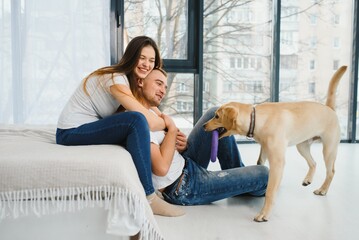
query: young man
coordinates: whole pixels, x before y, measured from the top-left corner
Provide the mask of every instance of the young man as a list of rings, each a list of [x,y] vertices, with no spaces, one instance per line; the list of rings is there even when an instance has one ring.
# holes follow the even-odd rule
[[[162,114],[164,120],[166,125],[167,131],[160,131],[150,132],[151,146],[152,175],[154,187],[160,190],[165,200],[171,203],[182,205],[192,205],[205,204],[226,198],[244,194],[250,194],[254,196],[263,196],[267,187],[268,175],[268,168],[264,166],[251,166],[245,167],[241,160],[240,154],[234,136],[225,137],[219,140],[218,147],[218,158],[222,171],[208,171],[207,169],[210,159],[212,133],[204,131],[203,124],[213,117],[215,112],[216,108],[212,108],[206,112],[196,124],[187,139],[177,128],[174,122],[169,116]],[[137,83],[137,94],[134,94],[142,104],[151,111],[150,108],[159,106],[165,95],[167,90],[167,77],[165,72],[159,69],[155,69],[144,79],[139,79]]]

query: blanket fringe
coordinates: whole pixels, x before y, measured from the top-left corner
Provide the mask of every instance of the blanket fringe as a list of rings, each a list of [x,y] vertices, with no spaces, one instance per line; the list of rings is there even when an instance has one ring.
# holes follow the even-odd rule
[[[119,214],[124,213],[130,214],[137,221],[142,224],[140,235],[140,239],[147,240],[162,240],[163,238],[157,230],[145,216],[145,208],[144,204],[139,197],[126,189],[117,188],[112,186],[100,186],[98,187],[81,187],[38,189],[24,190],[9,192],[0,192],[0,222],[6,218],[16,218],[29,215],[33,213],[38,217],[45,215],[54,214],[64,212],[73,212],[81,210],[85,208],[101,207],[110,211],[115,211]]]

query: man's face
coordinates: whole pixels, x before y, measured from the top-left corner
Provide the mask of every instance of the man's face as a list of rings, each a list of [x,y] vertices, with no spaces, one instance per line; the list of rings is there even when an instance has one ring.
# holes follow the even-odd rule
[[[167,78],[161,71],[157,70],[153,70],[145,79],[139,80],[139,87],[141,88],[143,97],[144,99],[150,107],[155,107],[159,106],[162,100],[165,96],[167,88]]]

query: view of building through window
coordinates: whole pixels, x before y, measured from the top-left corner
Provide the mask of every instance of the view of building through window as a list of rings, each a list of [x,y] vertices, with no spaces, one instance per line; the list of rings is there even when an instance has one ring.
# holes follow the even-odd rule
[[[256,104],[270,100],[270,82],[272,47],[272,1],[261,0],[251,1],[236,0],[230,1],[220,1],[204,0],[203,38],[204,66],[203,110],[231,101]],[[314,1],[285,0],[281,2],[280,75],[279,92],[280,101],[287,101],[310,100],[324,102],[329,81],[336,69],[343,65],[348,65],[351,59],[352,19],[351,12],[353,1],[326,0]],[[187,8],[177,10],[178,6],[186,6],[186,0],[170,1],[166,0],[156,1],[144,0],[133,3],[126,0],[125,25],[125,35],[130,39],[140,33],[152,36],[159,44],[164,58],[180,58],[186,56],[185,39],[187,35],[186,26]],[[193,76],[174,73],[170,75],[170,85],[168,97],[162,106],[163,111],[174,116],[178,122],[191,123],[185,126],[190,128],[193,121]],[[348,99],[349,75],[347,72],[343,78],[338,89],[337,111],[339,116],[342,132],[342,138],[346,138],[348,115]]]
[[[336,70],[343,65],[349,65],[351,60],[352,26],[352,15],[350,14],[353,8],[352,1],[327,0],[317,1],[304,1],[282,0],[281,31],[280,54],[280,101],[288,101],[307,100],[325,103],[329,81]],[[349,82],[350,73],[349,68],[343,77],[338,87],[337,98],[337,107],[336,111],[340,121],[342,138],[347,138],[348,109]]]

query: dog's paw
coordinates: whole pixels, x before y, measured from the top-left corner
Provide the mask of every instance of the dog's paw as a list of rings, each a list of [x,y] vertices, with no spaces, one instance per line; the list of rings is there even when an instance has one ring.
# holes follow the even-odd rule
[[[302,183],[303,186],[307,186],[311,184],[311,181],[306,180],[305,179]]]
[[[327,191],[322,189],[318,189],[313,192],[315,195],[325,196],[327,193]]]
[[[258,215],[254,218],[255,223],[256,222],[267,222],[268,221],[267,217],[263,214],[262,213]]]

